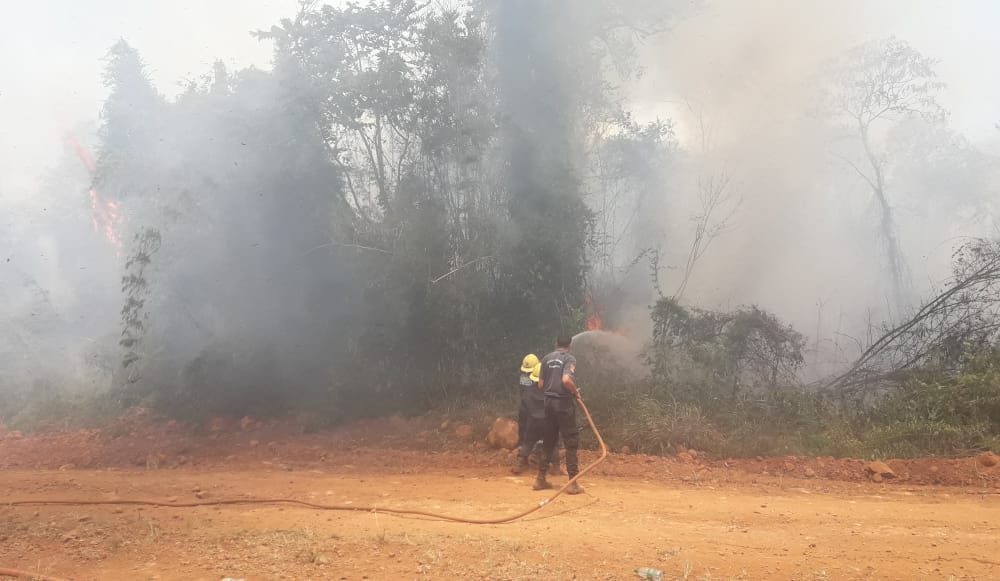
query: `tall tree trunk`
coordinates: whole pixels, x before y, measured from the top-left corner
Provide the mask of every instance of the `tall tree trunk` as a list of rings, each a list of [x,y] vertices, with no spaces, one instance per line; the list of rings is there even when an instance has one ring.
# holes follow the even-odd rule
[[[870,144],[868,128],[865,124],[859,124],[859,129],[867,159],[872,167],[874,178],[870,183],[875,197],[879,205],[880,213],[880,231],[885,247],[886,255],[893,287],[893,306],[898,316],[907,306],[906,296],[909,287],[908,272],[905,260],[898,240],[892,208],[887,198],[882,163],[875,154]]]

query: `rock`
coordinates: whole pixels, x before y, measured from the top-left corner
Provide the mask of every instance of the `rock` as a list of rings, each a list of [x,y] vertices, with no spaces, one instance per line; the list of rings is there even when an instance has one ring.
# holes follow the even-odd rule
[[[487,435],[487,443],[494,448],[501,448],[509,450],[515,449],[518,444],[518,425],[515,421],[505,418],[497,418],[493,423],[491,428]]]
[[[806,467],[804,471],[804,475],[809,478],[813,478],[816,474],[814,470],[808,467]]]
[[[699,456],[699,454],[696,450],[692,449],[688,449],[686,452],[694,459],[697,459]]]
[[[241,430],[245,431],[256,428],[256,423],[254,419],[249,416],[244,416],[240,421],[240,426]]]
[[[326,565],[331,562],[330,558],[326,555],[321,553],[316,555],[313,560],[314,563],[318,565]]]
[[[471,425],[465,424],[459,424],[454,430],[454,435],[459,439],[467,441],[471,439],[474,435],[474,431]]]
[[[939,466],[937,465],[931,465],[929,468],[929,472],[932,474],[937,474],[940,470]]]
[[[441,431],[445,431],[449,428],[450,424],[450,420],[444,420],[440,425],[440,429]]]
[[[784,462],[783,467],[786,472],[790,472],[794,471],[795,467],[795,465],[791,462],[788,461]]]
[[[677,459],[682,462],[686,463],[690,463],[694,462],[694,457],[686,451],[685,452],[681,452],[677,454]]]
[[[249,446],[252,447],[256,447],[259,445],[259,441],[257,440],[252,440],[249,442]]]
[[[977,459],[979,464],[984,467],[992,467],[997,466],[1000,462],[1000,457],[992,452],[987,452],[980,455]]]
[[[632,452],[631,448],[627,445],[626,445],[621,448],[620,453],[626,455],[631,454]]]
[[[884,479],[891,479],[896,477],[896,475],[892,469],[885,463],[880,461],[873,461],[867,463],[864,468],[865,473],[875,482],[880,482]]]
[[[23,438],[23,435],[21,431],[11,431],[6,434],[7,438],[15,440],[19,440]]]

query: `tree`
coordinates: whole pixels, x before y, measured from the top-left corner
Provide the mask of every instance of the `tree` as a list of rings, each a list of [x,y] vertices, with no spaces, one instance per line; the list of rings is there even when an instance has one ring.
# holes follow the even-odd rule
[[[544,2],[514,1],[490,2],[495,28],[495,71],[503,123],[500,129],[506,158],[505,183],[510,194],[511,236],[515,238],[513,259],[530,265],[512,277],[512,282],[527,291],[526,311],[552,329],[573,318],[572,309],[599,284],[607,287],[601,294],[610,295],[636,259],[621,245],[635,229],[634,217],[659,180],[673,140],[669,123],[654,123],[640,127],[629,115],[616,82],[627,80],[639,72],[634,41],[664,29],[670,20],[670,8],[663,3],[549,0]]]
[[[995,156],[979,148],[947,124],[918,118],[912,118],[900,122],[890,129],[885,140],[886,157],[892,162],[887,165],[886,177],[895,185],[895,189],[907,195],[905,201],[908,207],[920,221],[919,228],[945,232],[964,231],[970,234],[990,234],[996,217],[996,200],[1000,198],[1000,160]],[[969,231],[972,225],[978,225],[981,232]],[[936,245],[940,241],[931,239],[927,243]]]
[[[772,314],[753,306],[740,308],[732,312],[725,312],[685,308],[672,298],[660,298],[652,309],[653,330],[652,343],[646,355],[655,384],[675,395],[706,402],[722,398],[735,398],[748,393],[772,390],[796,383],[796,375],[804,361],[803,352],[805,341],[801,334]]]
[[[725,172],[698,180],[699,198],[701,208],[692,218],[695,227],[691,245],[684,267],[680,284],[672,297],[674,301],[679,301],[684,293],[697,264],[713,241],[721,235],[729,225],[730,220],[738,208],[740,201],[734,199],[729,187],[732,179]]]
[[[893,289],[893,303],[898,312],[906,307],[910,281],[906,260],[899,242],[895,215],[886,179],[886,159],[873,142],[875,132],[880,124],[893,123],[909,117],[942,118],[945,113],[934,97],[943,84],[937,81],[933,60],[924,56],[903,41],[892,38],[864,44],[849,51],[835,67],[830,102],[834,115],[852,131],[862,146],[864,163],[859,165],[848,158],[842,158],[868,185],[877,204],[879,217],[879,233],[883,243]]]
[[[159,155],[162,151],[163,128],[158,124],[163,123],[166,103],[152,85],[139,52],[124,40],[118,40],[107,53],[104,83],[110,92],[101,112],[100,142],[98,148],[97,163],[92,182],[93,189],[106,198],[131,208],[133,233],[138,234],[142,229],[142,218],[136,215],[159,203],[155,195],[156,179],[149,179],[160,165]],[[119,234],[118,239],[130,238]],[[126,168],[130,171],[119,171]]]
[[[275,41],[274,71],[229,71],[220,65],[172,102],[159,98],[144,76],[141,61],[133,50],[118,46],[108,67],[113,97],[107,104],[98,174],[101,186],[123,201],[131,228],[155,227],[162,240],[144,308],[152,322],[145,337],[142,383],[178,411],[278,411],[301,395],[335,404],[343,414],[380,413],[456,396],[507,375],[508,362],[550,342],[555,333],[576,331],[587,278],[592,225],[583,170],[598,124],[625,117],[607,78],[609,67],[627,70],[626,34],[609,33],[629,26],[611,2],[588,3],[582,24],[563,18],[577,4],[562,0],[545,3],[538,22],[529,3],[464,2],[453,9],[408,0],[377,0],[332,6],[305,4],[296,16],[259,35]],[[131,116],[132,94],[143,96],[145,117]]]
[[[861,393],[906,381],[918,371],[930,369],[951,373],[960,369],[968,358],[995,349],[1000,340],[1000,241],[988,239],[975,239],[961,245],[954,253],[952,276],[938,293],[923,303],[911,317],[895,325],[886,325],[881,332],[862,352],[848,370],[826,382],[825,386],[845,394]]]
[[[589,156],[591,173],[586,184],[590,193],[589,204],[595,214],[593,257],[591,261],[592,285],[599,288],[591,290],[602,307],[629,299],[627,286],[636,287],[634,268],[648,249],[660,226],[657,212],[652,212],[672,173],[679,149],[670,123],[658,121],[641,125],[628,116],[615,123],[606,126],[597,138]]]
[[[121,332],[119,343],[123,350],[121,361],[121,368],[124,374],[121,387],[130,388],[140,381],[145,357],[143,341],[148,331],[149,313],[146,303],[150,293],[149,269],[161,243],[160,233],[153,229],[148,229],[136,236],[131,254],[125,262],[125,273],[122,278],[122,289],[125,299],[121,312]],[[139,399],[134,393],[129,395],[130,403],[137,403]]]

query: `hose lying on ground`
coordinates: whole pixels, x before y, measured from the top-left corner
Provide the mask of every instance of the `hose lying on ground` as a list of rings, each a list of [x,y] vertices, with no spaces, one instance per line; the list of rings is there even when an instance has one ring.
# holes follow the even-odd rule
[[[473,524],[507,524],[521,519],[543,508],[565,492],[569,486],[606,459],[608,455],[608,449],[588,409],[582,399],[576,399],[600,447],[600,455],[549,497],[521,512],[510,516],[485,519],[472,519],[413,509],[398,509],[370,506],[342,505],[328,505],[299,500],[278,498],[270,499],[227,499],[174,503],[140,500],[17,500],[0,503],[7,506],[59,506],[131,505],[182,508],[225,505],[271,504],[286,504],[321,510],[365,512],[382,513],[396,515],[419,516],[450,522]],[[0,577],[4,576],[45,581],[65,581],[60,579],[0,568]]]
[[[34,581],[68,581],[63,579],[15,569],[0,567],[0,577],[11,577],[17,579],[22,579]]]

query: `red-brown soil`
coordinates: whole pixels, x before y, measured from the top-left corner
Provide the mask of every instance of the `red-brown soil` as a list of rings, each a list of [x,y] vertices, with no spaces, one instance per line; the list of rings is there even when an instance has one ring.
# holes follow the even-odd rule
[[[584,479],[586,495],[561,498],[523,521],[505,525],[477,526],[373,513],[332,512],[268,505],[180,508],[89,506],[3,507],[3,501],[34,499],[145,499],[169,502],[252,497],[296,498],[322,503],[417,508],[467,517],[513,514],[546,497],[530,489],[531,475],[510,476],[510,452],[489,450],[482,443],[483,425],[470,442],[455,437],[453,428],[431,418],[375,420],[306,434],[302,423],[220,420],[196,430],[134,412],[98,430],[56,432],[27,436],[0,430],[0,565],[74,579],[572,579],[629,579],[638,565],[662,568],[666,579],[1000,579],[1000,466],[985,466],[975,458],[888,460],[896,478],[871,483],[863,461],[825,458],[706,459],[700,454],[680,459],[615,454]]]

